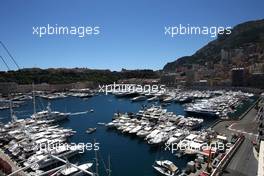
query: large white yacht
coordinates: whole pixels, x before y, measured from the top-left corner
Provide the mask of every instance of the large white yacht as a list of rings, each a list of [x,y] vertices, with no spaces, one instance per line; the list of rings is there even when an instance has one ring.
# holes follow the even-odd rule
[[[32,115],[31,114],[31,118],[38,120],[53,120],[51,121],[55,122],[67,119],[69,117],[70,113],[63,113],[56,111],[52,111],[50,105],[50,103],[48,103],[46,110],[45,110],[38,112],[37,112]]]

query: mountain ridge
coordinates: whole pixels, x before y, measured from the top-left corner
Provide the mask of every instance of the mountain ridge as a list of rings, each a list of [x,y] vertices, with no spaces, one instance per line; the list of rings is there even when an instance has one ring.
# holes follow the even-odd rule
[[[210,42],[198,50],[191,56],[184,56],[179,58],[172,62],[167,63],[163,68],[163,72],[173,72],[177,70],[177,68],[182,66],[191,67],[192,64],[198,64],[203,65],[208,62],[219,63],[221,56],[221,50],[227,50],[227,51],[231,50],[240,49],[247,50],[248,47],[253,45],[258,48],[264,49],[264,18],[259,20],[249,21],[236,25],[232,30],[231,35],[218,35],[217,39]]]

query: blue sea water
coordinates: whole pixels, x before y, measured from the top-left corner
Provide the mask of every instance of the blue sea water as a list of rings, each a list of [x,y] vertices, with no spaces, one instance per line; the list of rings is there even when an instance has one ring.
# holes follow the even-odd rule
[[[91,112],[84,114],[72,115],[69,120],[59,123],[62,127],[74,129],[77,133],[70,138],[70,142],[79,143],[92,143],[95,141],[99,144],[100,150],[97,152],[99,161],[99,172],[101,176],[107,175],[105,167],[106,168],[108,164],[108,156],[110,156],[111,164],[112,176],[152,176],[157,174],[152,167],[153,162],[157,159],[168,159],[174,162],[178,167],[182,169],[186,166],[187,162],[194,158],[184,156],[183,158],[178,158],[169,152],[157,147],[153,147],[147,144],[144,140],[134,136],[126,135],[114,130],[110,130],[103,126],[97,125],[98,122],[111,122],[114,112],[136,112],[144,105],[149,103],[147,102],[132,102],[128,99],[123,98],[121,99],[111,95],[101,95],[103,94],[87,99],[82,99],[74,97],[68,97],[63,99],[59,99],[51,101],[52,110],[57,110],[63,112],[70,112],[72,113],[88,111],[93,108],[95,112]],[[16,115],[20,118],[27,118],[33,111],[32,101],[29,101],[20,107],[15,109]],[[95,156],[95,152],[92,150],[79,155],[71,160],[72,162],[81,164],[82,163],[90,161],[94,161]],[[173,103],[166,107],[170,111],[174,112],[177,114],[185,115],[182,105]],[[8,110],[0,111],[1,122],[5,123],[10,120]],[[37,97],[37,109],[40,110],[46,107],[48,101]],[[97,128],[96,132],[89,134],[86,133],[86,128],[95,127]],[[205,125],[206,126],[210,125],[214,120],[206,120]]]

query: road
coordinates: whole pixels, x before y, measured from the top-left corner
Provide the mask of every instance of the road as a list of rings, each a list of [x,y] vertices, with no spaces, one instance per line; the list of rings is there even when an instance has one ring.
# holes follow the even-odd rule
[[[258,161],[255,156],[253,150],[253,146],[250,140],[246,138],[235,154],[226,168],[223,174],[223,176],[255,176],[257,175]]]
[[[230,135],[236,133],[242,133],[246,136],[244,141],[227,166],[223,174],[223,176],[257,176],[258,161],[256,158],[256,154],[254,154],[254,152],[253,145],[251,141],[255,139],[257,134],[257,123],[255,120],[256,115],[257,111],[253,108],[248,112],[242,120],[238,121],[224,121],[219,123],[215,126],[212,128],[216,131],[223,134]]]
[[[220,122],[212,128],[216,131],[216,132],[229,135],[235,133],[242,133],[246,135],[244,136],[251,138],[257,134],[257,128],[258,126],[256,121],[255,120],[257,110],[253,108],[244,116],[244,118],[239,121],[224,121]]]

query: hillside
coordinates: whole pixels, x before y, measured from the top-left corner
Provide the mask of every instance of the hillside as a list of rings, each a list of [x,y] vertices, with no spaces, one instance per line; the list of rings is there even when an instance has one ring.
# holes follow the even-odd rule
[[[178,67],[190,67],[192,64],[205,65],[209,63],[214,64],[218,64],[221,60],[221,51],[224,50],[229,52],[232,58],[241,57],[241,62],[248,62],[250,59],[250,62],[259,62],[259,60],[264,61],[263,53],[264,47],[264,19],[261,20],[245,22],[236,26],[232,29],[232,33],[229,35],[221,35],[215,40],[209,43],[200,49],[194,54],[190,56],[181,57],[174,61],[166,64],[163,69],[164,72],[172,72],[176,71]],[[257,54],[258,56],[252,60],[252,54]],[[236,64],[238,63],[231,62],[231,64]]]

